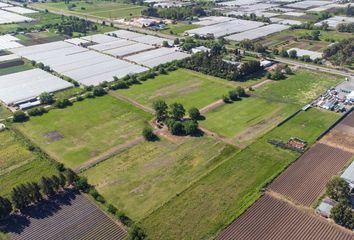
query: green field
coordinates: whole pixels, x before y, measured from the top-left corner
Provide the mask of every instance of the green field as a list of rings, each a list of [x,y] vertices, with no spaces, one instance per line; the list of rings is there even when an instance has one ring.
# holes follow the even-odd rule
[[[206,120],[201,122],[201,126],[206,128],[223,136],[230,138],[234,137],[246,129],[251,127],[256,128],[260,128],[265,124],[263,131],[259,132],[254,136],[250,136],[250,138],[254,138],[258,136],[266,130],[268,130],[274,126],[278,122],[295,112],[297,106],[285,104],[277,102],[268,101],[265,99],[250,97],[248,98],[244,98],[240,101],[233,102],[232,104],[226,104],[210,111],[205,114]],[[252,132],[247,134],[253,134]]]
[[[299,156],[299,153],[283,150],[267,143],[267,139],[276,138],[287,139],[291,137],[299,137],[311,143],[315,141],[316,137],[331,125],[340,115],[333,113],[313,109],[301,113],[280,127],[276,128],[237,154],[232,158],[226,161],[209,174],[194,184],[184,192],[175,197],[166,204],[141,221],[143,227],[147,233],[150,239],[208,239],[213,237],[216,233],[229,224],[250,206],[261,194],[261,190],[266,184]]]
[[[141,131],[145,124],[152,116],[126,103],[109,96],[105,96],[94,99],[87,99],[81,102],[77,102],[72,106],[65,109],[55,109],[44,115],[39,117],[32,117],[30,121],[15,126],[56,160],[63,163],[68,167],[76,167],[83,163],[89,159],[99,155],[113,147],[127,142],[141,136]]]
[[[257,89],[254,93],[255,95],[272,101],[281,102],[304,105],[317,98],[320,94],[324,92],[329,88],[336,85],[342,81],[344,81],[344,78],[332,75],[324,74],[320,73],[316,73],[304,70],[297,70],[294,75],[287,76],[287,79],[273,82],[264,86],[263,88]]]
[[[184,32],[188,30],[194,29],[199,27],[198,25],[192,24],[181,23],[177,23],[175,24],[168,24],[166,29],[165,29],[160,32],[167,34],[179,35],[183,35]]]
[[[232,155],[237,152],[235,148],[207,137],[191,138],[186,140],[182,143],[176,144],[163,139],[157,142],[145,142],[135,146],[128,150],[85,171],[83,175],[88,177],[90,183],[96,186],[97,190],[111,203],[125,212],[128,216],[134,220],[139,220],[158,207],[185,189],[192,183],[198,179],[217,165]]]
[[[24,63],[26,64],[10,67],[4,68],[0,68],[0,76],[10,74],[19,72],[28,70],[33,69],[33,66],[29,63]]]
[[[0,119],[4,119],[11,116],[12,115],[10,111],[6,108],[0,104]]]
[[[187,108],[193,107],[202,108],[220,99],[231,90],[235,88],[237,85],[248,86],[256,83],[259,79],[252,81],[252,80],[242,83],[233,82],[210,76],[189,70],[183,69],[179,69],[166,75],[160,75],[141,84],[132,86],[128,89],[117,91],[127,97],[131,98],[146,106],[151,106],[154,101],[158,99],[164,99],[167,103],[180,102]]]
[[[91,1],[70,1],[69,5],[62,2],[53,2],[33,4],[34,7],[41,9],[47,9],[50,11],[57,11],[64,12],[72,14],[79,16],[84,16],[98,18],[128,18],[140,16],[141,12],[145,7],[137,5],[123,3],[122,1],[100,1],[95,0]]]
[[[13,187],[19,184],[28,182],[37,181],[43,176],[51,176],[57,172],[55,165],[46,160],[39,160],[37,156],[26,148],[23,141],[15,135],[15,133],[9,130],[7,130],[0,133],[0,187],[2,196],[7,196],[11,191]]]
[[[47,31],[43,32],[30,33],[22,34],[17,34],[16,37],[21,40],[19,42],[24,45],[27,46],[31,45],[47,43],[57,41],[63,40],[66,38],[62,35],[57,34],[59,33],[49,32],[45,32]]]

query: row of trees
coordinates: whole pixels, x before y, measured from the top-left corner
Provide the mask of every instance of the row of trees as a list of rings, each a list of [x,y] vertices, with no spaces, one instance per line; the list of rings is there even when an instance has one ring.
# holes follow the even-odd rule
[[[222,97],[224,103],[232,103],[230,102],[241,100],[242,97],[246,97],[248,96],[245,91],[245,89],[239,86],[236,89],[229,91],[228,95],[224,95],[223,98]]]
[[[197,108],[192,108],[188,111],[189,115],[189,119],[185,119],[186,111],[183,105],[179,103],[174,103],[168,106],[165,101],[161,100],[157,100],[153,102],[153,107],[155,111],[155,115],[158,122],[164,122],[167,126],[170,132],[174,135],[193,135],[197,134],[198,130],[198,120],[201,120],[202,116]]]
[[[345,32],[352,33],[354,32],[354,23],[342,23],[337,26],[337,31],[341,32]]]
[[[224,61],[221,54],[210,52],[211,53],[200,52],[186,59],[181,63],[182,67],[204,73],[210,75],[215,76],[234,81],[242,81],[248,75],[263,71],[263,67],[261,66],[259,61],[251,61],[243,63],[239,66],[235,64],[228,62]]]
[[[77,178],[75,173],[71,170],[66,170],[65,172],[58,175],[54,175],[51,177],[42,177],[39,184],[35,182],[21,184],[13,188],[11,195],[11,200],[7,199],[9,198],[0,197],[0,218],[5,218],[9,216],[14,209],[21,210],[31,205],[39,202],[45,198],[52,196],[65,187],[69,185],[72,185]]]
[[[338,202],[335,206],[331,209],[330,216],[336,223],[340,225],[350,229],[354,229],[354,214],[352,210],[350,190],[348,182],[341,178],[336,176],[332,178],[330,182],[327,184],[326,193],[330,198]]]
[[[150,7],[142,11],[142,15],[153,17],[157,17],[162,18],[177,20],[190,20],[194,18],[192,17],[199,17],[206,16],[206,12],[204,10],[201,6],[187,6],[185,7],[178,7],[162,8],[158,8]]]
[[[74,31],[75,32],[84,33],[84,34],[90,31],[97,31],[97,25],[90,21],[76,17],[72,16],[62,18],[62,22],[54,26],[59,32],[69,36],[72,36]]]
[[[331,62],[336,65],[343,65],[350,64],[353,62],[354,54],[354,38],[350,38],[352,39],[345,39],[338,43],[332,45],[325,49],[323,53],[323,57]]]

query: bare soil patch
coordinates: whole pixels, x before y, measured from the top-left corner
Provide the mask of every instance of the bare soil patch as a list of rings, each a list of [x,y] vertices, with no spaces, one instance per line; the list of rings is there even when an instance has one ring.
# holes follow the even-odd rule
[[[43,135],[48,141],[48,143],[54,142],[64,138],[64,136],[60,133],[58,131],[54,130],[55,131],[50,131],[43,134]]]

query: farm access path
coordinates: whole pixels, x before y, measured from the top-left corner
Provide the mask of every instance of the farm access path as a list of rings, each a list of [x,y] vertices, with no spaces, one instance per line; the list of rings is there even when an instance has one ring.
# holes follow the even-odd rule
[[[354,240],[354,232],[344,228],[331,221],[325,219],[314,212],[313,205],[322,194],[328,181],[333,176],[339,173],[354,157],[354,152],[345,151],[354,143],[354,112],[353,111],[333,127],[314,145],[297,160],[292,164],[271,183],[263,196],[256,202],[244,213],[219,234],[218,240],[240,239],[247,240],[261,239],[268,240],[280,240],[284,239],[293,240],[303,239],[320,240]]]

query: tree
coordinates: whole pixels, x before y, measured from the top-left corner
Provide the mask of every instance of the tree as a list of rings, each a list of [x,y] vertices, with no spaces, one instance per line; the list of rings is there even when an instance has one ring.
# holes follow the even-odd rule
[[[37,183],[33,182],[32,184],[31,182],[31,185],[33,196],[34,201],[37,202],[41,201],[43,199],[42,195],[40,191],[40,187]]]
[[[2,219],[8,217],[12,211],[12,205],[10,201],[8,200],[10,199],[5,198],[0,196],[0,219]]]
[[[83,177],[81,176],[77,178],[75,182],[75,185],[78,189],[83,191],[84,192],[88,192],[90,188],[90,185],[89,185],[86,177]]]
[[[142,229],[142,228],[137,225],[134,224],[129,230],[128,237],[129,240],[142,240],[146,239],[147,236],[146,235]]]
[[[28,116],[26,115],[24,111],[20,110],[19,110],[15,112],[13,116],[13,121],[16,122],[23,122],[27,120],[28,120]]]
[[[161,100],[157,100],[153,102],[153,109],[154,107],[156,117],[158,121],[162,121],[163,120],[167,117],[167,113],[168,107],[165,101]]]
[[[349,202],[350,198],[350,191],[349,184],[343,179],[337,176],[334,176],[328,183],[326,187],[326,194],[331,198],[336,201],[345,201]]]
[[[281,80],[285,78],[285,76],[282,71],[281,68],[277,67],[277,69],[276,67],[271,77],[271,79],[276,80]]]
[[[198,129],[198,122],[190,120],[189,121],[185,121],[183,124],[185,134],[190,135],[195,135],[197,133]]]
[[[289,56],[288,52],[284,49],[282,49],[280,53],[280,56],[283,57],[289,57]]]
[[[179,45],[180,43],[180,42],[179,38],[175,38],[174,41],[174,45]]]
[[[297,51],[296,50],[292,50],[290,51],[289,52],[289,58],[296,59],[297,57]]]
[[[62,172],[61,174],[60,172],[59,177],[60,182],[59,182],[61,187],[64,188],[66,185],[66,178]]]
[[[237,87],[236,87],[235,91],[236,91],[239,97],[246,97],[246,94],[245,89],[239,86]]]
[[[21,210],[22,209],[25,207],[26,207],[26,205],[23,193],[21,191],[18,187],[14,187],[11,193],[11,199],[14,204],[14,207]]]
[[[178,103],[174,103],[170,105],[170,114],[172,118],[176,120],[180,120],[184,117],[185,113],[185,110],[182,104]]]
[[[53,196],[55,193],[53,186],[52,180],[48,178],[44,177],[42,177],[40,181],[41,183],[41,188],[43,192],[46,196]]]
[[[167,43],[169,42],[165,40],[164,42],[163,40],[162,46],[165,47],[170,47],[169,43]]]
[[[50,94],[46,92],[45,92],[41,94],[40,94],[39,98],[41,103],[44,104],[52,104],[54,101],[53,96]]]
[[[233,90],[229,91],[229,99],[233,100],[231,101],[235,101],[239,100],[239,96],[237,91],[236,90]]]
[[[154,141],[158,138],[157,137],[154,133],[152,128],[150,127],[146,127],[143,129],[143,133],[142,133],[145,140],[148,141]]]
[[[96,86],[93,90],[94,97],[95,96],[102,96],[106,94],[107,93],[103,87],[99,86],[97,88]]]
[[[51,179],[53,187],[54,190],[57,191],[59,190],[60,186],[60,180],[58,176],[54,175],[51,177]]]
[[[172,134],[175,135],[183,135],[184,133],[184,128],[183,124],[179,121],[174,121],[170,129]]]
[[[189,109],[188,113],[191,119],[196,121],[200,119],[201,117],[200,110],[199,112],[198,108],[194,107],[190,109]]]
[[[345,202],[341,201],[332,208],[330,213],[330,217],[338,224],[342,226],[347,228],[352,229],[354,228],[354,214],[350,206]]]
[[[76,181],[77,177],[76,173],[71,170],[72,169],[67,169],[64,174],[65,174],[66,181],[68,185],[71,185]]]

